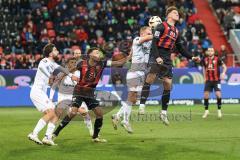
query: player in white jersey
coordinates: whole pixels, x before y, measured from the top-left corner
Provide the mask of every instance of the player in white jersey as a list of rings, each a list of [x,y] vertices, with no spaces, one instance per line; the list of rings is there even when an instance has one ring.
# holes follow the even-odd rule
[[[151,46],[152,34],[151,28],[149,27],[142,27],[140,30],[140,37],[136,37],[133,41],[132,48],[131,56],[132,60],[131,68],[129,70],[127,74],[128,97],[128,98],[127,102],[123,103],[121,104],[123,104],[118,113],[112,116],[112,120],[114,129],[117,129],[117,125],[121,117],[123,116],[123,121],[122,119],[121,124],[129,134],[133,132],[131,126],[129,122],[129,118],[131,113],[132,107],[132,105],[136,103],[138,94],[142,90],[142,86],[144,82],[145,78],[145,73],[147,70],[147,63],[148,63]]]
[[[51,133],[55,128],[55,124],[57,120],[57,117],[54,110],[55,106],[49,98],[48,99],[47,91],[49,80],[51,75],[55,69],[59,69],[62,73],[63,72],[70,77],[71,77],[71,79],[76,81],[77,77],[68,72],[67,70],[60,66],[55,62],[55,60],[58,56],[59,52],[55,46],[55,45],[50,43],[45,46],[43,50],[45,58],[40,61],[35,78],[34,83],[31,89],[30,96],[31,100],[38,110],[44,114],[42,118],[41,117],[37,124],[33,130],[33,132],[28,135],[28,138],[38,144],[42,144],[55,145],[51,137]],[[46,125],[47,124],[48,124],[45,136],[41,142],[38,138],[38,134]]]
[[[71,80],[71,78],[67,76],[62,77],[62,73],[58,73],[57,77],[51,88],[50,93],[50,98],[52,101],[55,91],[55,89],[58,88],[58,102],[56,112],[59,118],[64,115],[63,114],[64,111],[69,111],[70,107],[71,107],[72,101],[73,92],[74,88],[77,83],[77,82]],[[89,131],[91,137],[93,134],[93,130],[91,118],[89,114],[88,113],[88,109],[85,103],[83,102],[81,107],[79,108],[80,112],[77,113],[80,113],[84,118],[84,122],[86,125]],[[80,78],[80,71],[76,70],[76,58],[74,57],[70,58],[69,58],[66,63],[66,66],[70,73],[71,73],[77,77]],[[54,137],[58,136],[54,131]],[[82,114],[81,110],[85,110],[86,111]]]

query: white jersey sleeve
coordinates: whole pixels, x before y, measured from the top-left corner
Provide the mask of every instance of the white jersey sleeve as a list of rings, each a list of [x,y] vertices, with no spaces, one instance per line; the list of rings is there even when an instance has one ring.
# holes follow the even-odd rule
[[[140,42],[141,37],[136,37],[133,41],[133,45],[141,45]]]

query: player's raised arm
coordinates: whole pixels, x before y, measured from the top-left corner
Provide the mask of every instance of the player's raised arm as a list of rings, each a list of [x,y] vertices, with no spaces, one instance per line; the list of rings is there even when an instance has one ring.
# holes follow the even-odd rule
[[[74,76],[73,74],[68,71],[69,70],[59,65],[58,66],[56,69],[57,69],[61,72],[65,74],[70,77],[73,81],[78,81],[78,77]]]
[[[191,53],[188,52],[185,48],[183,44],[183,41],[179,35],[176,41],[176,48],[180,53],[180,54],[189,59],[193,59],[191,58],[193,57]]]
[[[139,45],[144,43],[145,42],[149,41],[153,39],[153,35],[147,35],[143,37],[139,37],[138,43]]]
[[[116,67],[123,66],[127,61],[131,59],[132,55],[132,48],[128,56],[127,56],[120,58],[116,59],[118,60],[113,60],[114,58],[113,57],[109,58],[108,59],[106,63],[106,65],[110,67],[111,66]],[[125,54],[120,53],[123,55]]]
[[[192,56],[192,54],[188,52],[185,48],[183,44],[183,41],[179,35],[176,41],[176,48],[180,53],[180,54],[189,59],[192,59],[193,61],[200,62],[201,58],[200,60],[200,57],[198,57]]]

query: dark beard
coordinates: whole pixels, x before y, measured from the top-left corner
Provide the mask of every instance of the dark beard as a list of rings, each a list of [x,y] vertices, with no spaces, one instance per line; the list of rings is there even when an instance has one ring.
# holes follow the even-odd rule
[[[53,56],[53,60],[56,61],[60,60],[59,59],[58,56]]]

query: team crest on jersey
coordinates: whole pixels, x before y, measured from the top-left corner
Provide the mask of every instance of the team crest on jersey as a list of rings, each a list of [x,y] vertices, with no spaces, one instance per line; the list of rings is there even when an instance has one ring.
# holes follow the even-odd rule
[[[160,36],[160,32],[159,31],[155,31],[154,36],[155,37],[159,37]]]
[[[176,33],[172,31],[170,31],[170,36],[175,38],[176,37]]]

